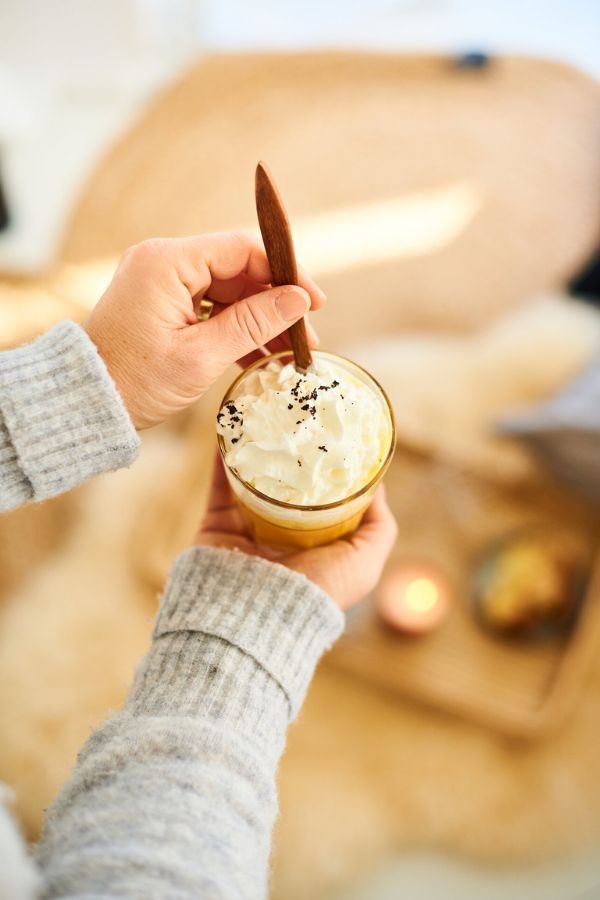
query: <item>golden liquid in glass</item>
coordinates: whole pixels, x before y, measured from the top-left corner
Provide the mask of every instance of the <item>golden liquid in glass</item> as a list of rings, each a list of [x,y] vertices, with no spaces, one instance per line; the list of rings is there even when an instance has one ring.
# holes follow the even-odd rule
[[[290,527],[266,519],[252,511],[238,498],[238,503],[250,532],[252,536],[257,542],[277,547],[307,549],[323,545],[352,533],[359,525],[366,507],[339,522],[319,528],[304,529],[301,523]]]

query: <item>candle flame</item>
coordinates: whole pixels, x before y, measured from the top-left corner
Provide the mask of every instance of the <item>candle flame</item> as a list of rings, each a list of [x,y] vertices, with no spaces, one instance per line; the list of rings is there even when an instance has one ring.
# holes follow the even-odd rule
[[[439,597],[438,588],[432,580],[423,577],[414,579],[406,588],[405,593],[405,601],[407,606],[414,611],[418,613],[423,613],[431,611],[437,604]]]

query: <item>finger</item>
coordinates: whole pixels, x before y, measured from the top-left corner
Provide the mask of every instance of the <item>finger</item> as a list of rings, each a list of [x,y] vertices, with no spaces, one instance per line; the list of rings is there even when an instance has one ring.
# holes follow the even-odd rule
[[[215,458],[207,508],[207,513],[216,512],[232,506],[234,502],[233,494],[229,485],[221,457],[220,453],[217,451]]]
[[[291,348],[291,342],[288,331],[285,330],[266,345],[272,353]],[[307,317],[305,317],[305,325],[309,347],[316,348],[320,343],[320,339],[316,330]],[[224,302],[220,302],[206,293],[206,297],[213,300],[214,304],[211,316],[213,318],[227,308],[228,304]]]
[[[368,561],[378,569],[382,567],[393,547],[397,536],[397,523],[387,503],[383,485],[380,485],[362,520],[361,524],[350,540],[354,548],[358,551],[365,554]]]
[[[291,324],[301,318],[307,311],[310,301],[308,294],[301,288],[293,286],[285,286],[271,289],[227,306],[217,315],[188,329],[189,339],[198,341],[198,351],[206,358],[210,358],[211,368],[216,373],[223,371],[231,364],[264,346],[287,329]]]
[[[178,255],[181,278],[193,295],[208,289],[213,280],[224,281],[236,278],[242,273],[255,281],[266,284],[271,283],[271,272],[265,252],[256,237],[248,232],[237,231],[235,232],[220,232],[174,239],[173,246]]]
[[[203,296],[223,304],[231,303],[268,289],[272,285],[259,282],[251,278],[246,273],[242,273],[230,279],[224,279],[213,278],[210,285]],[[325,301],[325,296],[321,290],[303,270],[299,275],[298,282],[311,296],[311,310],[318,310]]]
[[[389,507],[387,500],[385,485],[382,482],[377,489],[370,504],[365,513],[362,520],[362,524],[378,523],[393,516]]]
[[[259,282],[244,273],[243,272],[231,279],[227,279],[223,280],[214,278],[204,295],[209,299],[224,304],[228,304],[239,300],[268,289],[272,285]]]
[[[260,347],[248,354],[235,361],[242,368],[246,368],[250,365],[264,358],[270,354],[291,349],[291,344],[288,332],[286,331],[271,341],[264,347]],[[212,314],[213,318],[228,307],[223,304],[215,302]]]
[[[165,241],[172,248],[177,264],[179,276],[192,296],[208,290],[213,280],[224,281],[236,278],[242,273],[251,279],[262,284],[270,284],[272,280],[271,272],[264,248],[256,235],[246,231],[215,233]],[[304,271],[300,269],[299,276],[300,286],[305,289],[316,309],[325,302],[325,294]]]
[[[214,466],[207,508],[201,522],[197,539],[201,542],[208,533],[214,533],[236,535],[243,535],[247,534],[246,526],[238,506],[235,502],[234,497],[228,482],[221,457],[217,450]]]
[[[320,344],[320,340],[317,332],[313,325],[310,322],[306,316],[305,321],[308,343],[310,348],[316,348]]]
[[[267,343],[266,348],[261,348],[245,356],[237,361],[238,365],[244,368],[261,359],[270,353],[275,353],[291,350],[291,340],[287,331]],[[310,324],[306,322],[307,332],[309,347],[313,348],[317,346],[319,342],[318,336]]]
[[[319,309],[326,303],[327,299],[325,292],[323,290],[308,273],[302,265],[297,264],[298,274],[298,284],[304,288],[310,294],[312,301],[311,308],[314,312]]]
[[[210,285],[202,295],[198,295],[224,304],[228,304],[250,296],[261,291],[269,289],[272,285],[256,281],[243,272],[231,279],[221,279],[213,278]],[[311,310],[315,311],[322,307],[326,299],[322,291],[309,276],[304,274],[298,278],[298,285],[304,288],[311,298]]]

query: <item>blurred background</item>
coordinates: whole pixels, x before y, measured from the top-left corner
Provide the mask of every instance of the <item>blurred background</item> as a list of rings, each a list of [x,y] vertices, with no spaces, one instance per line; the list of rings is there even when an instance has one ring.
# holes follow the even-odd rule
[[[471,49],[524,54],[566,61],[597,77],[600,67],[597,54],[598,16],[594,0],[519,3],[515,0],[482,4],[466,0],[375,0],[371,3],[290,3],[185,0],[110,0],[106,2],[57,0],[50,13],[46,5],[35,0],[2,4],[0,42],[0,140],[4,185],[10,202],[13,225],[0,241],[0,263],[8,269],[40,266],[52,260],[76,197],[104,151],[134,121],[154,93],[202,55],[224,52],[326,48],[373,49],[384,51],[435,51],[455,53]]]
[[[64,317],[82,321],[106,286],[122,250],[145,237],[254,226],[253,177],[258,158],[269,163],[288,207],[299,256],[327,291],[330,304],[314,318],[324,347],[352,356],[373,371],[389,392],[397,417],[399,446],[388,476],[389,495],[400,524],[398,544],[381,586],[349,619],[347,634],[321,666],[290,740],[280,775],[282,814],[275,841],[273,897],[288,900],[382,900],[422,896],[432,900],[573,900],[600,896],[600,602],[594,577],[600,496],[598,250],[600,231],[600,9],[595,1],[372,0],[368,2],[160,0],[6,0],[0,6],[0,347],[31,339]],[[31,841],[90,729],[121,703],[136,663],[147,645],[158,592],[174,556],[190,542],[204,502],[215,411],[231,372],[192,411],[144,436],[142,455],[133,469],[99,479],[63,498],[1,517],[0,524],[0,779],[14,787],[18,818]]]

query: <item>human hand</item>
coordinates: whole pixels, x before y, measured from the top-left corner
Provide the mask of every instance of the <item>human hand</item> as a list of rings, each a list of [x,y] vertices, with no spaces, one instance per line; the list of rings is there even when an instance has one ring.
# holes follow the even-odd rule
[[[383,484],[379,487],[359,527],[352,535],[323,546],[305,550],[277,550],[256,543],[251,537],[227,480],[220,457],[216,462],[207,510],[196,539],[198,545],[235,549],[276,562],[302,574],[328,594],[340,609],[345,610],[351,607],[373,589],[379,579],[385,562],[394,544],[397,533],[396,522],[386,502]]]
[[[84,326],[99,351],[137,429],[153,426],[197,399],[226,368],[236,361],[245,366],[262,354],[262,345],[275,352],[290,347],[286,329],[310,309],[319,309],[326,297],[307,274],[300,272],[300,286],[269,287],[271,275],[264,248],[245,231],[202,235],[180,239],[156,239],[142,242],[126,251],[110,284]],[[202,296],[214,301],[213,313],[208,321],[198,322],[194,307]],[[307,325],[310,346],[318,343],[314,330]]]

